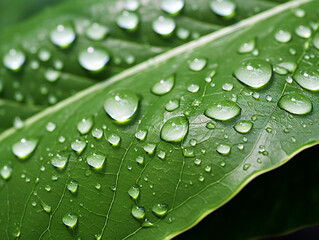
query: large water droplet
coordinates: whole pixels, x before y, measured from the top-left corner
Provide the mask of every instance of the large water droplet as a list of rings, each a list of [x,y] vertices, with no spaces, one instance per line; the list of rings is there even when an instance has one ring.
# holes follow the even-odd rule
[[[153,85],[152,90],[151,88],[152,93],[156,94],[157,95],[163,95],[171,91],[174,86],[175,82],[175,75],[171,75],[167,77],[163,79],[162,79]]]
[[[75,181],[73,180],[71,180],[67,185],[68,190],[72,193],[73,193],[73,194],[77,192],[79,184]]]
[[[223,101],[211,104],[206,110],[205,113],[205,115],[211,118],[218,120],[224,121],[229,120],[239,115],[241,111],[240,107],[235,103],[234,102],[227,100],[225,100]]]
[[[140,206],[134,205],[132,208],[131,212],[134,218],[138,219],[139,220],[143,219],[145,216],[145,212],[144,208]]]
[[[113,119],[119,122],[125,122],[131,119],[136,112],[138,108],[139,102],[139,97],[134,93],[130,91],[126,90],[114,90],[110,92],[109,92],[107,96],[106,100],[104,104],[104,108],[107,114]]]
[[[188,131],[189,123],[186,117],[182,116],[178,116],[170,119],[165,122],[161,130],[161,138],[166,141],[171,142],[179,142],[183,140],[183,139],[186,135]]]
[[[136,200],[138,197],[140,193],[140,188],[137,186],[132,186],[128,191],[128,193],[132,199]]]
[[[10,50],[3,58],[3,63],[5,67],[9,69],[14,71],[18,71],[22,66],[24,63],[26,59],[26,58],[25,54],[21,51],[16,49],[10,49]]]
[[[294,73],[293,77],[296,82],[302,87],[308,90],[313,91],[318,91],[319,89],[319,71],[317,70],[313,67],[303,67],[303,68],[296,69],[298,70]]]
[[[207,60],[204,58],[196,58],[192,59],[192,60],[188,62],[190,70],[195,71],[200,71],[204,69],[207,63]]]
[[[68,227],[73,228],[76,226],[78,219],[79,218],[75,215],[69,213],[69,214],[64,215],[62,219],[63,223]]]
[[[109,54],[105,49],[101,48],[87,47],[89,48],[85,49],[79,53],[78,60],[81,66],[85,69],[89,71],[95,72],[103,70],[107,63],[109,62],[110,58]]]
[[[154,20],[152,26],[154,31],[158,34],[162,36],[168,36],[172,34],[176,27],[176,23],[175,22],[172,18],[161,16]]]
[[[249,121],[243,120],[238,122],[237,122],[235,126],[234,127],[236,131],[243,134],[246,133],[250,132],[251,128],[252,130],[253,123]]]
[[[106,159],[106,156],[104,154],[100,154],[95,153],[91,154],[91,155],[87,157],[87,163],[92,167],[96,169],[98,169],[102,168],[104,163]]]
[[[311,28],[303,25],[299,25],[296,29],[295,32],[299,37],[304,38],[310,38],[312,34]]]
[[[13,143],[12,149],[13,153],[20,159],[25,159],[29,156],[31,155],[31,154],[35,149],[37,145],[38,141],[37,141],[33,139],[28,140],[24,138],[23,137],[20,141],[14,144]]]
[[[87,134],[89,132],[93,125],[93,118],[91,117],[89,118],[83,118],[77,125],[77,130],[82,134]]]
[[[55,167],[61,169],[63,169],[66,165],[68,161],[69,155],[62,155],[58,154],[51,159],[51,164]]]
[[[152,208],[153,213],[158,217],[162,217],[167,213],[168,209],[168,205],[167,204],[157,203],[159,204],[155,204]]]
[[[2,169],[1,167],[0,173],[1,177],[6,180],[10,178],[12,174],[12,168],[5,165],[5,167],[4,165]]]
[[[272,74],[272,69],[269,63],[263,60],[259,59],[248,59],[250,60],[245,60],[241,62],[240,66],[235,70],[234,74],[238,80],[247,85],[253,88],[260,88],[264,86],[270,81]]]
[[[230,153],[231,147],[227,144],[219,144],[217,148],[217,152],[221,154],[222,155],[226,155]]]
[[[285,110],[290,113],[298,115],[303,115],[308,113],[312,111],[312,104],[309,98],[305,96],[298,93],[291,93],[284,96],[280,99],[278,104],[280,108],[284,109]]]
[[[292,37],[291,33],[283,30],[280,30],[276,32],[274,36],[276,41],[280,43],[286,43],[290,41]]]
[[[246,42],[245,42],[241,45],[240,46],[238,50],[239,53],[248,53],[252,52],[255,48],[256,42],[255,38],[254,38],[250,40]]]
[[[50,36],[52,43],[61,48],[66,48],[70,46],[74,41],[76,37],[76,34],[72,26],[70,25],[65,25],[59,24],[55,29],[51,31]]]
[[[183,8],[184,6],[184,0],[162,0],[160,6],[162,10],[170,14],[174,15],[178,14]]]
[[[130,31],[133,31],[137,29],[139,22],[139,18],[137,14],[133,12],[125,11],[123,11],[119,17],[118,15],[117,22],[118,26],[122,28],[123,29]]]
[[[94,41],[98,41],[102,40],[106,37],[109,32],[109,28],[98,23],[92,23],[86,30],[86,36],[90,39]]]
[[[213,0],[210,4],[210,6],[213,12],[218,15],[223,17],[230,18],[234,16],[235,15],[236,5],[232,0]]]
[[[81,154],[85,148],[86,146],[86,142],[82,140],[78,139],[75,140],[75,141],[71,143],[71,147],[73,151],[74,150],[76,153]]]

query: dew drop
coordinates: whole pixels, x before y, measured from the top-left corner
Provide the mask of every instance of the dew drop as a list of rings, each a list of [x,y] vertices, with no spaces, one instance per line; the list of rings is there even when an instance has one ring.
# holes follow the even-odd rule
[[[119,27],[128,31],[134,31],[137,29],[139,22],[139,18],[137,14],[133,12],[125,11],[124,11],[118,16],[117,21],[117,23]]]
[[[156,144],[150,143],[146,144],[143,148],[144,149],[146,153],[151,154],[149,155],[153,154],[156,148]]]
[[[179,109],[180,103],[181,102],[177,99],[173,99],[171,100],[165,105],[165,109],[170,112],[176,110],[178,107]]]
[[[195,84],[192,84],[188,86],[187,89],[189,92],[194,93],[199,92],[197,91],[201,88],[199,86]]]
[[[145,139],[147,135],[147,130],[139,130],[135,133],[135,137],[139,140],[141,141],[145,140]]]
[[[168,206],[167,204],[157,203],[159,204],[155,204],[152,208],[152,212],[158,217],[162,217],[165,216],[168,210]]]
[[[67,155],[62,155],[58,154],[51,159],[51,164],[55,167],[61,169],[65,168],[66,165],[68,161],[69,156]]]
[[[184,148],[183,151],[183,155],[188,158],[194,157],[195,155],[193,149],[188,148]]]
[[[138,108],[139,102],[139,97],[134,93],[130,91],[126,90],[113,90],[107,94],[107,96],[106,100],[104,104],[104,108],[106,112],[110,117],[116,121],[121,122],[125,122],[131,119],[136,112]]]
[[[211,10],[216,14],[223,17],[227,18],[231,18],[235,15],[236,5],[232,0],[212,0],[210,4]]]
[[[46,130],[49,132],[53,132],[55,130],[56,126],[56,124],[52,122],[48,122],[46,126]]]
[[[159,158],[163,160],[165,159],[166,155],[167,154],[163,151],[159,151],[158,156],[157,154],[158,158]]]
[[[222,89],[225,91],[231,91],[233,88],[233,84],[229,83],[226,83],[222,85]]]
[[[189,39],[190,33],[190,31],[184,28],[178,28],[176,34],[176,35],[179,39],[186,40],[188,37]]]
[[[65,215],[64,215],[62,219],[63,223],[68,227],[73,228],[76,226],[78,219],[79,218],[75,215],[69,213]]]
[[[92,130],[92,136],[97,139],[101,139],[103,135],[103,131],[100,129],[96,128]]]
[[[303,25],[299,25],[296,29],[295,31],[296,35],[297,35],[302,38],[306,38],[306,39],[311,37],[312,33],[311,28]]]
[[[93,118],[92,117],[88,118],[84,118],[80,120],[82,121],[78,122],[77,126],[77,130],[82,134],[87,134],[91,129],[93,125]]]
[[[78,60],[81,66],[85,69],[92,72],[97,72],[103,70],[110,59],[110,55],[109,54],[105,49],[101,48],[88,47],[80,52],[78,56]]]
[[[303,115],[308,113],[312,111],[312,104],[309,98],[305,96],[298,93],[291,93],[284,96],[280,99],[278,104],[280,108],[284,109],[285,110],[290,113],[298,115]]]
[[[95,41],[99,41],[105,39],[105,38],[108,34],[110,30],[109,29],[109,28],[98,23],[92,23],[86,30],[86,36],[91,40]]]
[[[237,122],[235,126],[234,127],[236,131],[243,134],[246,133],[250,132],[252,128],[253,124],[252,122],[244,120]]]
[[[128,191],[129,196],[133,199],[136,200],[139,196],[140,192],[140,188],[137,186],[132,186]]]
[[[41,204],[44,211],[48,213],[52,212],[51,211],[51,206],[48,205],[43,202]]]
[[[246,171],[250,168],[251,164],[244,164],[243,166],[243,170]]]
[[[136,162],[141,165],[144,163],[144,157],[140,156],[139,155],[136,159]]]
[[[288,71],[290,72],[294,72],[297,66],[298,65],[294,62],[282,62],[276,65],[283,68],[284,68]]]
[[[214,129],[216,128],[216,127],[214,123],[213,122],[209,122],[206,124],[206,128],[211,129],[209,130]]]
[[[131,212],[133,217],[139,220],[143,219],[145,216],[145,212],[144,208],[140,206],[134,205],[132,208]]]
[[[76,37],[76,34],[72,26],[70,25],[64,25],[60,24],[54,29],[50,32],[50,38],[52,42],[52,43],[61,48],[66,48],[70,46],[74,41]]]
[[[73,180],[71,180],[67,185],[68,190],[72,193],[73,193],[73,194],[77,192],[79,184],[75,181]]]
[[[20,70],[26,59],[26,58],[25,54],[21,51],[16,49],[10,49],[10,50],[3,58],[3,63],[5,67],[13,71],[17,71]]]
[[[73,151],[74,150],[76,153],[81,154],[85,148],[87,144],[86,143],[85,141],[78,139],[75,140],[75,141],[71,143],[71,147]]]
[[[49,68],[50,69],[46,70],[44,76],[47,81],[52,82],[53,82],[57,81],[60,77],[61,73],[59,71]]]
[[[186,117],[182,116],[178,116],[170,119],[165,122],[161,130],[161,137],[164,141],[171,142],[179,142],[183,140],[186,135],[188,131],[189,123]]]
[[[195,165],[200,166],[202,161],[199,159],[195,159],[194,162]]]
[[[292,36],[290,32],[282,30],[280,30],[276,32],[274,36],[275,40],[280,43],[288,43],[292,38]]]
[[[315,69],[312,67],[302,67],[304,68],[296,69],[298,70],[294,73],[293,78],[300,86],[308,90],[313,91],[318,91],[319,89],[319,71]]]
[[[171,75],[161,80],[154,84],[151,90],[152,92],[153,93],[157,95],[162,95],[166,94],[170,92],[174,86],[175,82],[175,75]]]
[[[176,15],[183,9],[184,5],[184,0],[162,0],[160,6],[163,11],[168,13],[172,15]]]
[[[207,173],[211,172],[211,166],[207,166],[206,165],[205,170]]]
[[[20,159],[25,159],[30,156],[35,149],[37,145],[38,141],[33,139],[30,139],[28,140],[24,138],[21,139],[21,140],[14,144],[13,144],[12,148],[13,154],[19,158]]]
[[[240,107],[235,103],[231,101],[227,100],[226,100],[211,104],[205,111],[205,115],[208,117],[218,120],[224,121],[229,120],[239,115],[241,111]]]
[[[243,54],[244,53],[248,53],[252,52],[255,48],[256,42],[255,38],[254,38],[250,40],[246,42],[245,42],[241,45],[240,46],[238,50],[238,52]]]
[[[106,159],[106,156],[102,154],[92,153],[94,154],[89,155],[87,158],[87,163],[92,167],[96,169],[100,169],[102,168],[104,163]]]
[[[188,62],[189,69],[196,72],[203,70],[207,64],[207,60],[204,58],[195,58],[189,61]]]
[[[253,88],[260,88],[264,86],[270,81],[272,74],[272,69],[269,63],[264,60],[258,59],[249,59],[241,62],[240,66],[235,70],[234,74],[237,79],[241,82]]]
[[[38,54],[38,58],[43,62],[47,62],[51,57],[51,55],[50,51],[49,51],[45,49],[41,49]]]
[[[230,153],[231,149],[231,147],[227,144],[219,144],[217,148],[217,152],[221,154],[222,155],[228,155]]]
[[[12,171],[12,168],[5,165],[5,166],[2,167],[0,171],[0,173],[1,177],[5,180],[7,180],[11,177],[13,169]]]
[[[152,27],[154,31],[158,34],[162,36],[169,36],[172,34],[176,27],[176,24],[175,22],[172,18],[168,17],[160,16],[155,20],[153,22]]]
[[[135,11],[139,8],[140,4],[138,0],[126,0],[125,7],[126,10],[131,11]]]
[[[205,178],[203,176],[199,176],[198,180],[201,182],[204,182]]]
[[[118,146],[120,142],[120,140],[121,140],[119,135],[115,134],[111,134],[108,138],[109,139],[107,139],[109,143],[113,146]]]

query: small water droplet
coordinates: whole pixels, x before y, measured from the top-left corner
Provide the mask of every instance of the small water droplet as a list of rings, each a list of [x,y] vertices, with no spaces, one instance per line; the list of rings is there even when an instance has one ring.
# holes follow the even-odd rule
[[[239,115],[241,111],[240,107],[235,103],[231,101],[227,100],[226,100],[215,103],[211,104],[210,104],[208,108],[205,111],[205,115],[211,118],[218,120],[224,121],[229,120]]]
[[[129,11],[136,11],[139,7],[140,5],[139,0],[126,0],[125,5],[125,9]]]
[[[38,58],[43,62],[47,62],[51,57],[51,52],[45,49],[41,49],[38,54]]]
[[[157,155],[160,159],[164,160],[166,156],[166,153],[163,151],[159,151],[158,155]]]
[[[188,39],[190,35],[190,31],[184,28],[178,28],[176,32],[176,35],[179,39],[184,40]]]
[[[109,29],[109,28],[98,23],[92,23],[86,30],[86,36],[91,40],[95,41],[99,41],[105,39],[105,38],[108,34],[110,30]]]
[[[27,140],[26,138],[22,138],[21,140],[14,144],[13,143],[12,150],[13,152],[15,156],[16,156],[20,159],[25,159],[32,154],[36,147],[38,142],[37,140],[31,139]]]
[[[219,144],[217,148],[217,152],[221,154],[222,155],[228,155],[230,153],[231,149],[231,147],[227,144]]]
[[[202,182],[206,179],[202,176],[201,177],[200,175],[198,180],[201,182]]]
[[[25,54],[21,51],[16,49],[10,49],[8,53],[3,57],[3,63],[5,67],[13,71],[18,71],[23,65],[26,59],[26,58]]]
[[[157,95],[162,95],[166,94],[170,92],[174,86],[175,82],[175,75],[171,75],[167,77],[163,79],[162,79],[153,85],[152,90],[151,88],[152,93],[156,94]]]
[[[212,0],[210,4],[211,10],[216,14],[223,17],[227,18],[231,18],[235,15],[236,5],[232,0]]]
[[[243,120],[238,122],[237,122],[235,126],[234,127],[236,131],[243,134],[246,133],[250,132],[253,126],[253,123],[249,121]]]
[[[140,188],[137,186],[132,186],[128,191],[128,193],[132,199],[136,200],[139,196],[140,192]]]
[[[101,139],[103,135],[103,131],[100,129],[96,128],[92,130],[92,136],[97,139]]]
[[[135,205],[133,205],[132,208],[131,212],[133,217],[139,220],[143,219],[145,216],[145,211],[143,207]]]
[[[159,16],[156,20],[153,21],[152,27],[154,31],[158,34],[162,36],[169,36],[172,34],[176,27],[176,24],[173,18],[163,16]]]
[[[205,170],[207,173],[211,172],[211,168],[212,170],[211,166],[207,166],[206,165]]]
[[[58,71],[54,69],[49,68],[49,69],[46,70],[44,76],[46,80],[50,82],[54,82],[58,80],[60,77],[61,73]]]
[[[41,202],[42,207],[45,212],[50,213],[51,211],[51,206],[48,205],[43,202]]]
[[[50,185],[46,185],[45,188],[46,191],[49,192],[51,191],[51,186]]]
[[[71,144],[72,151],[73,149],[76,153],[81,154],[85,148],[87,144],[86,143],[86,142],[80,139],[76,139],[75,141],[71,143]]]
[[[109,54],[106,50],[102,48],[88,47],[80,52],[78,56],[78,60],[81,66],[85,69],[92,72],[97,72],[103,70],[110,59],[110,55]]]
[[[280,99],[278,104],[280,108],[284,109],[285,110],[290,113],[298,115],[303,115],[308,113],[312,111],[312,104],[309,98],[305,96],[298,93],[291,93],[284,96]]]
[[[69,155],[64,155],[66,154],[60,155],[61,154],[56,154],[56,156],[54,156],[51,160],[51,164],[55,167],[61,169],[65,168],[66,165],[68,161]]]
[[[297,35],[302,38],[306,38],[306,39],[311,37],[312,33],[311,28],[307,26],[301,25],[299,25],[296,29],[295,31],[296,35]]]
[[[53,132],[55,130],[56,126],[56,124],[52,122],[48,122],[46,126],[46,130],[49,132]]]
[[[110,144],[114,146],[118,146],[120,142],[121,139],[119,135],[115,134],[111,134],[108,138],[109,139],[107,139]]]
[[[168,205],[166,204],[160,203],[155,204],[152,208],[152,212],[158,217],[162,217],[165,216],[168,210]]]
[[[252,165],[250,164],[244,164],[243,166],[243,170],[247,171],[250,167]]]
[[[12,171],[12,168],[5,165],[5,166],[2,167],[0,171],[0,173],[1,177],[5,180],[7,180],[11,177],[13,169]]]
[[[281,43],[285,43],[289,42],[292,38],[292,36],[290,32],[282,30],[278,30],[275,34],[274,37],[277,42]]]
[[[100,183],[96,183],[95,185],[95,189],[100,190],[101,190],[101,184]]]
[[[258,92],[254,92],[253,95],[252,95],[254,99],[258,100],[260,98],[260,94]]]
[[[225,91],[231,91],[233,88],[233,84],[229,83],[226,83],[222,85],[222,89]]]
[[[199,159],[195,159],[194,162],[194,164],[198,166],[202,164],[200,163],[203,162]]]
[[[194,93],[199,92],[197,91],[201,88],[199,86],[195,84],[192,84],[188,86],[187,89],[189,92]]]
[[[102,168],[104,163],[106,159],[106,156],[104,154],[100,154],[94,153],[90,155],[87,158],[87,163],[92,167],[96,169],[100,169]]]
[[[238,52],[243,54],[244,53],[248,53],[252,52],[255,48],[256,42],[255,38],[251,39],[249,41],[245,42],[241,45],[240,46],[238,50]]]
[[[141,165],[144,163],[144,157],[140,156],[139,155],[136,159],[136,162]]]
[[[68,227],[73,228],[76,226],[78,219],[79,218],[75,215],[69,213],[65,215],[64,215],[62,219],[63,223]]]
[[[234,74],[237,79],[241,82],[253,88],[260,88],[264,86],[270,81],[272,74],[272,69],[269,63],[263,60],[259,59],[249,59],[241,62],[240,66],[235,70]]]
[[[207,64],[207,60],[204,58],[195,58],[193,59],[189,61],[188,60],[189,69],[196,72],[203,70]]]
[[[59,24],[61,25],[56,26],[56,28],[51,31],[50,36],[52,43],[61,48],[66,48],[70,46],[74,41],[76,37],[76,34],[72,26],[70,25],[65,25]]]
[[[298,68],[296,72],[294,73],[293,78],[300,86],[308,90],[313,91],[318,91],[319,89],[319,71],[316,69],[312,67],[304,67],[302,68]]]
[[[139,97],[134,93],[130,91],[126,90],[114,90],[110,92],[109,92],[107,96],[106,100],[104,104],[104,108],[106,112],[110,117],[116,121],[121,122],[125,122],[131,119],[136,112],[138,108],[139,102]]]
[[[87,118],[84,118],[80,120],[82,121],[78,122],[77,126],[77,130],[82,134],[87,134],[91,129],[93,125],[93,118],[91,117]]]
[[[163,11],[168,13],[172,15],[176,15],[183,9],[184,5],[184,0],[162,0],[160,6]]]
[[[23,128],[25,124],[23,120],[19,117],[15,117],[13,123],[14,128],[18,129],[22,129]]]
[[[183,140],[186,135],[188,131],[189,123],[186,117],[180,116],[169,119],[165,122],[161,130],[161,137],[164,141],[171,142],[179,142]]]
[[[152,154],[153,154],[156,148],[156,144],[150,143],[149,143],[147,144],[142,148],[146,151],[144,152],[146,152],[151,155]]]
[[[215,125],[213,122],[209,122],[206,124],[206,128],[211,129],[215,129],[216,126]]]
[[[73,194],[77,192],[79,184],[75,181],[73,180],[71,180],[67,185],[68,190],[72,193],[73,193]]]
[[[117,23],[119,27],[128,31],[135,31],[137,28],[139,24],[139,17],[136,13],[127,11],[123,11],[118,17],[117,19]]]
[[[196,156],[195,155],[193,149],[188,148],[184,148],[183,151],[183,155],[188,158]]]
[[[141,141],[145,140],[145,139],[147,135],[147,130],[139,130],[135,133],[135,137],[139,140]]]
[[[170,112],[176,110],[178,107],[179,109],[180,103],[181,102],[177,99],[173,99],[171,100],[165,105],[165,109]]]
[[[60,136],[58,140],[60,143],[64,143],[65,141],[65,137],[61,136]]]

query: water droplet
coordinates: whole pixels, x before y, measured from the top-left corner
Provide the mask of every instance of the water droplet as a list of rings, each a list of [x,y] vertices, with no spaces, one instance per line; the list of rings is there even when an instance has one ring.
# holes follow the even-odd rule
[[[258,100],[260,98],[260,94],[258,92],[254,92],[253,95],[252,95],[254,99]]]
[[[25,124],[23,120],[19,117],[15,117],[13,123],[14,128],[18,129],[22,129],[23,128]]]
[[[198,166],[202,164],[200,163],[203,162],[199,159],[195,159],[194,162],[194,164]]]
[[[215,129],[216,126],[215,125],[213,122],[209,122],[206,124],[206,128],[211,129]]]
[[[77,192],[79,184],[75,181],[73,180],[71,180],[67,185],[68,190],[72,193],[73,193],[73,194]]]
[[[89,155],[87,158],[87,163],[92,167],[96,169],[100,169],[102,168],[104,163],[106,159],[106,156],[102,154],[92,153],[94,154]]]
[[[189,39],[190,33],[190,31],[184,28],[178,28],[176,34],[176,35],[179,39],[186,40],[188,37]]]
[[[294,15],[300,18],[303,18],[306,14],[306,12],[302,9],[295,9],[294,13],[296,14]]]
[[[252,52],[255,48],[256,42],[255,38],[254,38],[250,40],[246,42],[245,42],[241,45],[240,46],[238,50],[239,53],[248,53]]]
[[[46,185],[45,188],[46,191],[49,192],[51,191],[51,186],[50,185]]]
[[[121,140],[119,135],[115,134],[111,134],[108,138],[109,139],[107,139],[110,144],[114,146],[118,146],[120,142],[120,140]]]
[[[158,34],[162,36],[169,36],[172,34],[176,27],[176,25],[175,21],[171,18],[169,17],[159,16],[155,21],[154,19],[152,26],[154,31]]]
[[[280,75],[286,75],[288,72],[288,70],[282,67],[278,66],[274,66],[273,69],[274,72]]]
[[[319,49],[319,33],[316,33],[316,34],[313,39],[313,44],[318,51]]]
[[[135,133],[135,137],[139,140],[141,141],[145,140],[145,139],[147,135],[147,130],[139,130]]]
[[[183,155],[188,158],[196,156],[195,155],[193,149],[188,148],[184,148],[183,151]]]
[[[154,84],[151,90],[152,92],[153,93],[157,95],[162,95],[166,94],[170,92],[174,86],[175,82],[175,75],[171,75],[161,80]]]
[[[168,13],[172,15],[176,15],[183,9],[184,5],[184,0],[162,0],[160,6],[163,11]]]
[[[103,131],[100,129],[96,128],[92,130],[92,136],[97,139],[101,139],[103,135]]]
[[[43,202],[41,204],[44,211],[48,213],[52,212],[51,211],[51,206],[48,205]]]
[[[192,84],[188,86],[187,89],[189,92],[194,93],[198,92],[198,91],[200,87],[198,85]]]
[[[46,80],[50,82],[54,82],[58,80],[60,77],[61,73],[58,71],[50,68],[46,70],[44,76]]]
[[[196,58],[192,59],[192,60],[188,62],[189,68],[190,70],[198,72],[199,71],[203,70],[207,64],[207,60],[204,58]]]
[[[89,132],[93,125],[93,118],[92,117],[88,118],[84,118],[80,120],[82,121],[78,122],[77,126],[77,130],[82,134],[87,134]]]
[[[60,136],[58,140],[60,143],[66,142],[65,141],[65,137],[61,136]]]
[[[53,132],[55,130],[56,126],[56,124],[52,122],[48,122],[46,126],[46,130],[49,132]]]
[[[317,70],[313,67],[302,67],[304,68],[300,68],[294,73],[293,78],[300,86],[308,90],[313,91],[318,91],[319,89],[319,71]]]
[[[229,120],[239,115],[241,111],[240,107],[235,103],[231,101],[227,100],[226,100],[211,104],[205,111],[205,115],[211,118],[218,120],[224,121]]]
[[[237,147],[239,150],[243,150],[244,149],[244,145],[242,144],[238,144]]]
[[[217,148],[217,152],[221,154],[222,155],[226,155],[230,153],[231,149],[231,147],[227,144],[219,144]]]
[[[303,25],[299,25],[296,29],[295,32],[299,37],[304,38],[310,38],[312,34],[311,28]]]
[[[249,59],[241,62],[240,66],[235,70],[234,74],[237,79],[241,82],[253,88],[260,88],[264,86],[270,81],[272,74],[272,69],[269,63],[263,60],[259,59]]]
[[[173,99],[171,100],[165,105],[165,109],[170,112],[176,110],[180,105],[180,101],[177,99]]]
[[[119,122],[125,122],[131,119],[136,112],[138,108],[139,102],[139,97],[134,93],[130,91],[126,90],[113,90],[107,94],[107,96],[106,100],[104,104],[104,108],[107,114],[113,119]]]
[[[97,72],[103,70],[106,65],[109,61],[110,60],[110,56],[108,52],[105,49],[101,48],[88,47],[88,48],[81,51],[78,56],[78,60],[81,66],[85,69],[92,72]]]
[[[5,165],[5,167],[4,165],[2,169],[1,167],[0,173],[1,177],[6,180],[10,178],[12,174],[12,170],[13,172],[12,168]]]
[[[78,219],[79,218],[75,215],[69,213],[69,214],[64,215],[62,219],[63,223],[68,227],[73,228],[76,226]]]
[[[213,0],[210,4],[211,9],[214,13],[218,15],[226,18],[230,18],[234,16],[235,15],[236,5],[232,0]]]
[[[75,141],[71,143],[71,147],[76,153],[81,154],[85,148],[87,144],[86,143],[85,141],[78,139],[75,140]]]
[[[192,146],[196,146],[197,142],[197,140],[195,139],[191,139],[190,142],[191,147]]]
[[[51,160],[51,164],[55,167],[61,169],[65,168],[66,165],[68,161],[69,155],[64,155],[56,154],[56,156],[54,156]]]
[[[106,37],[110,30],[109,29],[109,28],[98,23],[92,23],[86,30],[86,35],[90,40],[97,41],[103,40]]]
[[[16,71],[20,70],[26,59],[26,58],[25,54],[21,51],[16,49],[10,49],[10,50],[3,58],[3,63],[5,67],[11,70]]]
[[[139,196],[140,192],[140,188],[137,186],[132,186],[128,191],[128,193],[132,199],[136,200]]]
[[[280,43],[285,43],[289,42],[292,38],[292,36],[290,32],[282,30],[280,30],[276,32],[274,36],[275,40]]]
[[[201,177],[200,175],[198,180],[201,182],[202,182],[206,179],[202,176]]]
[[[269,95],[266,96],[266,101],[271,102],[272,101],[272,97]]]
[[[294,62],[284,62],[277,64],[277,66],[284,68],[288,71],[290,72],[294,72],[297,66],[298,65]]]
[[[147,219],[145,219],[142,224],[142,227],[145,228],[153,227],[155,225],[152,223]],[[154,192],[153,195],[155,195]]]
[[[125,7],[126,10],[131,11],[135,11],[139,8],[140,4],[138,0],[126,0]]]
[[[31,155],[31,154],[35,149],[37,145],[38,141],[37,141],[33,139],[28,140],[24,138],[21,139],[21,140],[14,144],[13,143],[12,150],[13,152],[15,156],[16,156],[20,159],[25,159],[29,156]]]
[[[308,113],[312,111],[312,104],[309,98],[305,96],[298,93],[291,93],[284,96],[280,99],[278,104],[280,108],[284,109],[285,110],[290,113],[298,115],[303,115]]]
[[[205,170],[207,173],[211,172],[211,168],[212,170],[211,166],[207,166],[206,165]]]
[[[124,11],[118,16],[117,21],[117,23],[119,27],[128,31],[134,31],[137,29],[139,22],[139,18],[137,14],[133,12],[125,11]]]
[[[253,123],[249,121],[243,120],[238,122],[237,122],[235,126],[234,127],[236,131],[243,134],[246,133],[250,132],[251,128],[252,130]]]
[[[52,43],[61,48],[66,48],[70,46],[74,41],[76,37],[76,34],[72,26],[70,25],[65,25],[59,24],[55,29],[51,31],[50,36]]]
[[[243,166],[243,170],[245,170],[245,171],[249,169],[251,165],[252,164],[244,164]]]
[[[149,143],[147,144],[142,148],[146,151],[144,152],[146,152],[151,155],[152,154],[153,154],[156,148],[156,144],[150,143]]]
[[[168,210],[168,206],[167,204],[157,203],[159,204],[155,204],[152,208],[152,212],[158,217],[163,217],[165,214],[166,216],[166,214]]]
[[[101,184],[100,183],[96,183],[95,186],[95,187],[97,190],[101,190]]]
[[[51,57],[51,55],[50,51],[49,51],[45,49],[41,49],[38,54],[38,58],[43,62],[47,62]]]
[[[166,156],[166,153],[163,151],[159,151],[158,155],[157,155],[160,159],[164,160]]]
[[[135,218],[139,220],[143,219],[145,216],[145,211],[143,207],[135,205],[133,205],[131,212],[134,218]]]
[[[186,135],[188,131],[189,123],[186,117],[182,116],[178,116],[170,119],[165,122],[161,130],[161,138],[166,141],[169,142],[179,142],[183,140],[183,139]]]
[[[225,91],[231,91],[233,88],[233,84],[229,83],[225,83],[224,85],[223,83],[222,89]]]

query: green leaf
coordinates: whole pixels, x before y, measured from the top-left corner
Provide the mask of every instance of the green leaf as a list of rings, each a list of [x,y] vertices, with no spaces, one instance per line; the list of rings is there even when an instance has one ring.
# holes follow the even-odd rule
[[[304,70],[311,71],[313,84],[318,80],[316,69],[308,66],[316,66],[319,53],[313,44],[312,37],[318,33],[317,1],[294,1],[182,46],[156,57],[151,61],[140,64],[88,89],[79,93],[27,120],[24,128],[19,131],[11,129],[0,135],[1,175],[8,180],[1,180],[0,214],[0,238],[10,238],[14,235],[24,239],[48,238],[69,239],[76,237],[87,239],[101,236],[105,239],[160,239],[169,238],[191,227],[209,213],[215,210],[231,199],[252,179],[283,164],[299,151],[318,143],[318,110],[319,102],[316,91],[308,91],[309,87],[297,75]],[[172,89],[163,95],[153,94],[151,88],[171,76],[175,77]],[[274,38],[279,29],[287,31],[293,36],[288,43],[278,43]],[[250,42],[254,39],[257,52],[237,53],[244,43]],[[237,70],[246,64],[250,72],[254,66],[258,70],[250,74],[245,74],[245,68]],[[241,120],[253,123],[252,129],[247,131],[247,122],[236,124]],[[297,64],[297,71],[292,68],[287,62]],[[267,84],[262,88],[258,88],[260,84]],[[291,81],[291,74],[297,81]],[[179,107],[172,111],[174,104]],[[312,33],[309,37],[308,25]],[[285,96],[285,102],[279,101]],[[306,112],[300,106],[306,106]]]
[[[160,36],[152,30],[152,22],[160,16],[171,17],[160,9],[158,1],[142,4],[136,13],[140,20],[140,26],[135,32],[125,31],[117,25],[118,16],[122,14],[126,0],[117,1],[113,0],[96,1],[80,0],[75,3],[68,1],[56,7],[50,8],[35,17],[16,26],[12,26],[1,32],[0,49],[1,62],[11,49],[18,49],[25,55],[26,59],[18,72],[7,69],[1,63],[0,74],[0,97],[17,103],[22,106],[35,107],[52,105],[87,87],[116,74],[132,66],[142,62],[177,46],[253,15],[257,12],[266,10],[277,5],[271,1],[238,0],[236,14],[232,19],[219,18],[209,7],[209,1],[201,0],[195,4],[190,1],[186,3],[182,14],[172,17],[176,22],[178,27],[171,37],[164,37]],[[104,69],[99,72],[90,72],[80,66],[78,59],[79,53],[89,47],[102,48],[109,53],[111,58]],[[50,39],[50,33],[60,24],[76,29],[76,37],[73,43],[66,49],[55,46]],[[92,23],[98,23],[109,32],[107,36],[97,41],[88,38],[86,33]],[[2,109],[4,121],[0,122],[1,130],[11,127],[15,116],[6,113],[15,110]],[[11,8],[17,4],[16,0],[3,7],[5,14],[0,15],[7,19],[6,14],[11,13]],[[34,111],[29,111],[28,114],[17,114],[22,119],[34,115]],[[34,5],[28,1],[27,6],[21,5],[20,10],[28,12],[28,6]],[[16,13],[11,16],[21,16]],[[41,3],[38,7],[45,3]]]

